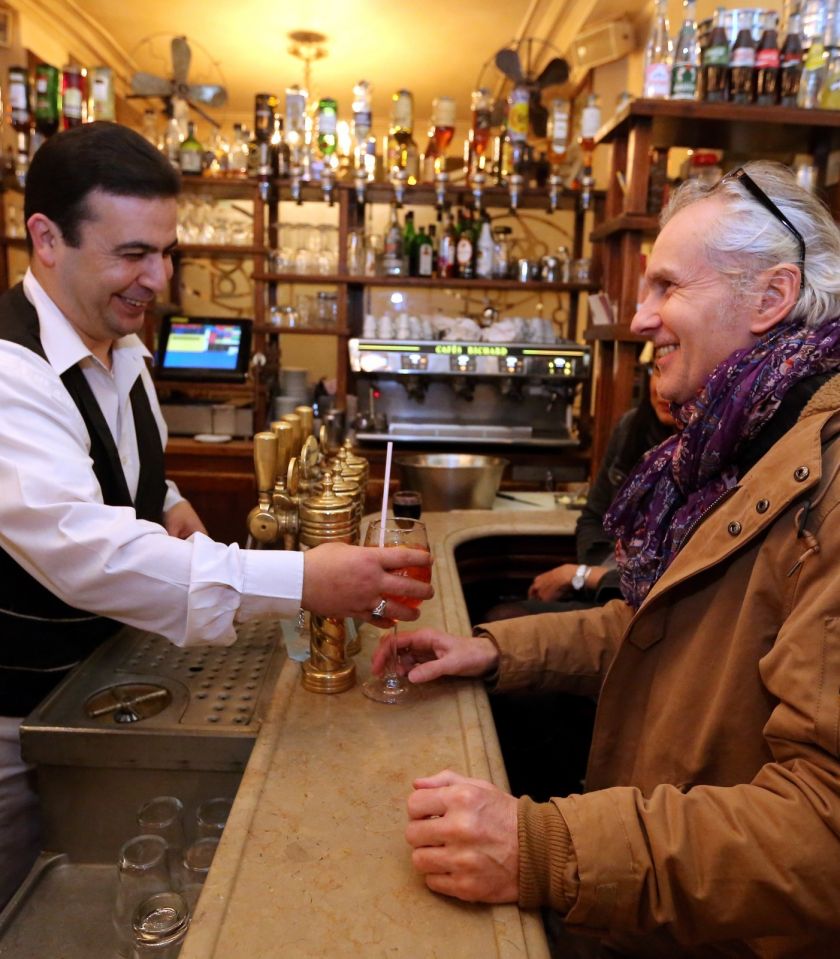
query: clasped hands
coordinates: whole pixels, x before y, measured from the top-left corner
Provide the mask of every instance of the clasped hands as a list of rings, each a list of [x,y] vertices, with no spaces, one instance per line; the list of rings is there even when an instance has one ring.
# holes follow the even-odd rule
[[[415,779],[407,804],[409,819],[405,836],[413,848],[412,862],[431,890],[465,900],[497,903],[518,901],[519,878],[517,816],[517,800],[489,782],[445,770],[436,775]],[[400,634],[396,637],[399,671],[415,683],[427,682],[444,676],[484,676],[494,671],[498,663],[498,649],[487,636],[456,637],[430,628]],[[383,641],[374,654],[372,665],[374,672],[382,673],[387,655],[387,644]]]

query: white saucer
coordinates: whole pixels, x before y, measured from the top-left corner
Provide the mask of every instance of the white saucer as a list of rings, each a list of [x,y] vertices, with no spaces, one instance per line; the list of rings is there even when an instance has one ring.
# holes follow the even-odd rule
[[[203,433],[194,435],[193,440],[204,443],[224,443],[232,440],[232,436],[225,434],[209,434]]]

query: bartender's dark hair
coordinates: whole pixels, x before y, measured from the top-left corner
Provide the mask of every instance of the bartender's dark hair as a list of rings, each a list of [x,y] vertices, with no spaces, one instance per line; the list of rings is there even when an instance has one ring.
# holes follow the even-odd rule
[[[35,153],[27,174],[24,197],[24,214],[26,223],[34,213],[42,213],[58,225],[67,244],[76,248],[80,242],[79,224],[91,216],[85,200],[92,191],[99,190],[112,195],[153,199],[175,197],[180,192],[180,175],[157,149],[139,134],[125,126],[110,122],[98,121],[70,129],[52,136]],[[27,241],[31,252],[31,239],[27,233]]]

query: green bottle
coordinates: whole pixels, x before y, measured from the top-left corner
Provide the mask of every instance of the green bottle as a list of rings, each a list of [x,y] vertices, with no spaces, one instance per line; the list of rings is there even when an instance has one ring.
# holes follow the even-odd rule
[[[188,137],[180,144],[179,161],[181,173],[185,175],[201,175],[203,166],[203,147],[196,137],[196,126],[191,120],[188,124]]]
[[[417,261],[416,257],[417,233],[414,221],[414,215],[413,211],[407,211],[405,218],[405,223],[403,233],[403,255],[408,261],[408,275],[413,276],[417,276]]]

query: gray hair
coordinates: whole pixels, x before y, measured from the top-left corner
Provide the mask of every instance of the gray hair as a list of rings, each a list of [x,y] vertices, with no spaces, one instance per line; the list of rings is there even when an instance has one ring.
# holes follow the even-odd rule
[[[711,265],[720,272],[730,277],[735,291],[745,291],[759,273],[783,262],[800,263],[799,244],[791,232],[755,199],[737,180],[725,178],[711,187],[692,179],[684,183],[673,193],[660,218],[660,226],[664,226],[677,212],[691,204],[713,196],[725,202],[727,214],[719,219],[705,241],[707,256]],[[742,167],[801,233],[805,243],[804,284],[789,317],[813,328],[820,326],[825,320],[840,315],[840,232],[827,207],[818,199],[798,184],[792,171],[781,164],[765,161],[751,161]]]

